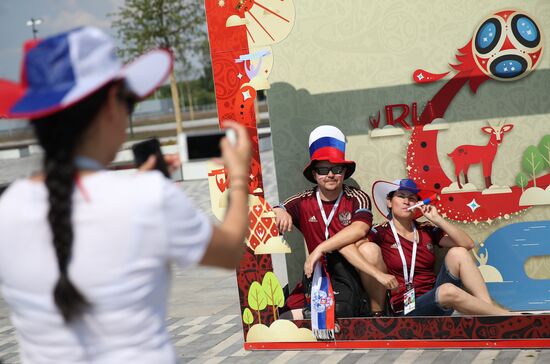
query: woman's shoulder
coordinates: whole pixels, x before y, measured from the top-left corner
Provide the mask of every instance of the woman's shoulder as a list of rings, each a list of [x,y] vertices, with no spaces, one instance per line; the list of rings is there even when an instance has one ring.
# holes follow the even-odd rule
[[[128,173],[116,171],[102,171],[83,177],[81,181],[85,184],[104,186],[113,190],[121,188],[129,190],[147,188],[161,188],[170,181],[164,177],[159,171],[138,172]]]
[[[109,171],[101,172],[87,180],[83,180],[84,189],[89,186],[91,190],[90,193],[96,190],[105,196],[109,195],[115,199],[119,199],[125,196],[142,201],[150,200],[152,202],[162,200],[166,190],[174,189],[174,182],[166,178],[159,171],[153,171],[130,173],[124,173]]]
[[[0,197],[0,206],[8,202],[19,199],[20,197],[25,195],[31,190],[39,190],[44,189],[43,183],[35,182],[28,178],[23,178],[14,181],[6,188]]]
[[[370,240],[378,243],[384,240],[384,238],[389,230],[389,225],[387,221],[382,223],[376,224],[374,224],[371,228],[368,235],[368,239]]]
[[[383,232],[390,229],[390,226],[388,221],[384,221],[384,222],[376,224],[373,225],[371,229],[374,233],[378,233]]]

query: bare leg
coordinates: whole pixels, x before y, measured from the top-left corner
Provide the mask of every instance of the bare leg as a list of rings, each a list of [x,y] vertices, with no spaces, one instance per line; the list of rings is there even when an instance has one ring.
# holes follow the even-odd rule
[[[280,315],[279,314],[279,319],[294,320],[302,320],[303,318],[303,314],[301,309],[294,309],[285,312]]]
[[[460,278],[467,292],[449,283],[450,287],[442,288],[445,284],[440,287],[438,291],[438,301],[444,305],[452,307],[460,312],[468,314],[509,314],[509,311],[502,309],[493,303],[488,291],[487,287],[479,270],[475,264],[469,251],[461,247],[453,247],[448,252],[445,258],[445,263],[450,273],[454,276]]]
[[[511,313],[493,304],[480,299],[470,294],[456,286],[450,283],[440,285],[437,291],[437,299],[440,304],[445,307],[450,307],[464,314],[471,315],[508,315]]]
[[[386,295],[386,287],[379,283],[375,278],[361,270],[361,267],[356,266],[360,276],[362,285],[369,295],[371,306],[371,310],[374,312],[379,312],[384,310]],[[354,245],[358,252],[360,257],[379,270],[386,273],[387,269],[382,258],[380,247],[374,243],[363,240]]]
[[[450,273],[454,276],[460,278],[466,289],[474,296],[488,303],[492,303],[487,287],[479,270],[476,265],[470,252],[464,248],[460,247],[452,247],[447,253],[445,257],[445,263]]]

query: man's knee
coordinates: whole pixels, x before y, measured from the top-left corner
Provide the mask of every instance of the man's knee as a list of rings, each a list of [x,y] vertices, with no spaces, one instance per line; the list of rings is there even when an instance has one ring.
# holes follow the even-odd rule
[[[450,283],[445,283],[438,287],[437,292],[437,300],[439,304],[445,307],[454,307],[460,298],[463,291],[458,287]]]
[[[374,264],[378,263],[383,262],[381,249],[377,244],[364,240],[357,243],[358,249],[361,254],[369,263]]]

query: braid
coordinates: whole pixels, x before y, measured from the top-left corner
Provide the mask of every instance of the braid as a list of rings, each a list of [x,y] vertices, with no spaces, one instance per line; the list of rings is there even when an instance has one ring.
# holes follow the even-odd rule
[[[72,283],[68,275],[68,265],[72,255],[73,229],[71,218],[72,212],[72,194],[74,187],[74,178],[76,170],[73,160],[73,156],[69,151],[61,150],[54,155],[48,156],[45,160],[45,166],[46,178],[45,183],[49,193],[48,199],[50,208],[48,214],[48,221],[52,230],[53,242],[58,262],[59,274],[59,279],[54,289],[54,300],[65,321],[69,322],[76,317],[89,305],[84,297]]]
[[[90,305],[84,296],[71,281],[68,272],[68,268],[72,255],[74,234],[72,222],[72,195],[74,188],[74,181],[77,171],[74,161],[75,151],[85,131],[91,124],[106,99],[108,90],[114,85],[110,83],[95,93],[71,107],[49,116],[43,118],[32,120],[36,135],[45,152],[44,164],[45,178],[45,184],[48,191],[48,197],[49,209],[47,218],[52,232],[53,244],[58,262],[59,278],[55,286],[53,294],[55,303],[65,321],[70,322],[81,315],[84,310]]]

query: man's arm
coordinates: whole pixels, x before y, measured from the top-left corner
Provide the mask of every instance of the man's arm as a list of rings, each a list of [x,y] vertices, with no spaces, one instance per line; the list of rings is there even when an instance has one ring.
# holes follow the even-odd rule
[[[379,283],[388,289],[392,290],[398,288],[398,283],[395,277],[380,270],[375,266],[368,262],[359,251],[357,245],[353,244],[349,244],[349,245],[342,247],[339,251],[345,259],[357,269],[376,279]]]
[[[315,250],[319,250],[320,253],[327,253],[336,250],[338,250],[350,244],[353,244],[366,237],[369,231],[371,226],[367,223],[361,220],[353,222],[349,225],[322,243],[318,245]]]
[[[317,246],[317,247],[308,257],[304,265],[304,270],[306,274],[313,271],[313,267],[323,254],[335,250],[340,250],[344,247],[353,244],[366,237],[371,227],[372,223],[371,203],[368,195],[362,190],[344,185],[344,193],[347,198],[351,198],[353,215],[351,220],[351,224],[347,226],[331,237]]]
[[[354,221],[348,226],[341,230],[337,233],[317,246],[308,256],[304,264],[304,272],[308,277],[312,274],[315,263],[321,258],[323,254],[336,250],[339,250],[346,246],[353,244],[367,236],[370,229],[370,225],[363,221]]]
[[[292,196],[287,199],[282,203],[278,205],[273,207],[273,211],[275,214],[275,219],[276,225],[278,229],[281,234],[292,231],[292,226],[295,225],[299,228],[298,224],[299,218],[299,210],[300,198],[301,194],[297,194]]]
[[[357,269],[371,276],[388,289],[394,289],[398,287],[397,279],[390,274],[386,274],[370,263],[361,255],[355,243],[366,237],[370,229],[370,225],[362,221],[355,221],[332,237],[322,243],[308,256],[304,265],[304,272],[309,278],[312,274],[315,263],[320,259],[323,254],[336,250],[338,250],[344,257],[351,264]]]

